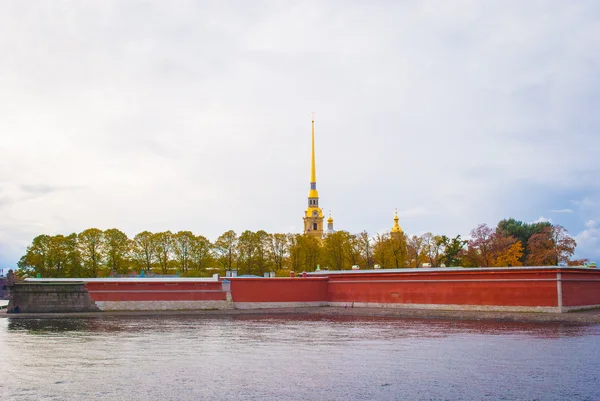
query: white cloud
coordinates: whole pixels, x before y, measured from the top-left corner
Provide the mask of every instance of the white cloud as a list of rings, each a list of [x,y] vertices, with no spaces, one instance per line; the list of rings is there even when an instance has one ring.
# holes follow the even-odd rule
[[[565,208],[567,209],[555,209],[550,212],[554,213],[573,213],[575,212],[571,209]]]
[[[406,231],[464,234],[483,221],[493,226],[500,218],[515,217],[528,222],[577,191],[583,200],[569,213],[562,209],[552,211],[574,219],[565,228],[579,231],[584,208],[590,215],[600,167],[593,163],[600,147],[596,106],[600,91],[600,29],[595,1],[537,3],[517,1],[390,2],[236,3],[142,3],[109,0],[95,3],[0,4],[0,197],[1,259],[13,264],[24,250],[23,239],[42,233],[79,231],[89,227],[119,227],[131,235],[141,230],[190,229],[213,239],[227,229],[282,231],[300,227],[308,186],[310,112],[316,111],[318,182],[323,209],[333,211],[337,229],[372,232],[392,224],[390,215],[397,206],[403,213],[401,224]]]
[[[539,218],[532,222],[533,223],[547,222],[552,223],[552,219],[551,218],[547,218],[543,216],[540,216]]]
[[[586,228],[580,232],[574,237],[578,245],[576,253],[577,257],[591,259],[592,261],[596,261],[600,259],[600,228],[595,220],[588,220],[585,225]]]

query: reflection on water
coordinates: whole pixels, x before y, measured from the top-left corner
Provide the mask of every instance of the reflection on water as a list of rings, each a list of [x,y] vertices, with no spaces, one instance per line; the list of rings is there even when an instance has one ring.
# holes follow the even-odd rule
[[[591,400],[600,399],[600,326],[459,321],[375,317],[280,315],[242,316],[102,317],[71,319],[0,319],[0,362],[5,380],[0,386],[0,393],[11,399],[38,399],[44,397],[56,399],[288,399],[292,400],[353,399],[519,399]]]

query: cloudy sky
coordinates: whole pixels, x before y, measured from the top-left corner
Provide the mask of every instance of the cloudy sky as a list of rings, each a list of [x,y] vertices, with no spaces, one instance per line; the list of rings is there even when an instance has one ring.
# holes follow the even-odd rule
[[[333,213],[336,229],[376,233],[391,228],[394,209],[398,209],[402,226],[408,234],[432,233],[464,236],[479,223],[495,224],[508,216],[529,222],[545,219],[564,226],[579,244],[576,257],[600,258],[600,1],[560,1],[281,1],[35,1],[4,1],[0,3],[0,265],[13,266],[35,235],[78,232],[89,227],[119,228],[131,236],[141,231],[190,230],[213,240],[225,230],[265,229],[270,232],[300,232],[309,186],[310,134],[311,111],[316,115],[317,176],[322,208]]]

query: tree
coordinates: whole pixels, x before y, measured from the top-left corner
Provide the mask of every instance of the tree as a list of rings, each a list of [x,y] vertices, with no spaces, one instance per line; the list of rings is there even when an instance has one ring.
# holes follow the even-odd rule
[[[27,247],[26,254],[22,257],[18,263],[19,268],[23,274],[39,275],[43,277],[48,277],[48,268],[50,257],[50,245],[51,237],[43,234],[37,236],[32,240],[32,244]]]
[[[187,272],[190,268],[192,248],[196,239],[192,232],[188,231],[180,231],[173,235],[173,251],[177,259],[180,268],[183,273]]]
[[[358,241],[359,249],[364,261],[364,263],[367,269],[371,268],[373,264],[373,259],[371,242],[368,232],[364,231],[357,235]]]
[[[133,241],[132,252],[134,260],[140,265],[143,270],[150,271],[152,267],[152,263],[154,259],[154,255],[156,247],[155,238],[151,232],[147,231],[144,231],[135,235]]]
[[[392,266],[392,255],[390,241],[390,235],[386,233],[387,234],[377,234],[374,240],[373,249],[373,256],[375,263],[376,263],[385,268],[388,268]]]
[[[288,237],[284,234],[273,234],[269,236],[269,255],[273,266],[275,270],[282,270],[284,266],[285,260],[289,250],[288,243]]]
[[[495,238],[495,230],[491,229],[485,224],[481,224],[470,232],[471,238],[468,243],[468,256],[476,266],[487,267],[492,265],[493,261],[493,246]]]
[[[529,253],[527,261],[528,265],[535,265],[539,266],[550,265],[568,264],[570,258],[574,253],[576,245],[576,241],[570,237],[564,227],[558,225],[543,228],[542,231],[531,236],[529,240]]]
[[[423,250],[423,238],[419,236],[414,235],[407,239],[407,248],[408,260],[409,266],[415,267],[419,267],[420,264],[421,254]]]
[[[255,262],[256,254],[260,245],[259,243],[259,239],[256,233],[247,230],[240,234],[237,244],[238,254],[238,266],[241,270],[243,267],[246,271],[246,274],[252,274],[252,270]]]
[[[408,254],[407,247],[407,236],[402,232],[396,234],[391,236],[389,242],[391,250],[393,265],[397,268],[403,268],[407,266],[408,262],[407,258]]]
[[[351,235],[345,231],[337,231],[328,235],[324,238],[322,253],[325,264],[330,268],[334,270],[343,270],[347,259],[347,251],[349,246],[348,243]]]
[[[226,270],[230,270],[234,268],[236,263],[237,255],[237,244],[238,240],[237,235],[234,230],[229,230],[221,235],[215,242],[214,246],[216,251],[218,255],[218,260],[221,266]]]
[[[301,271],[303,263],[303,258],[302,241],[303,235],[299,234],[288,234],[287,237],[289,253],[289,257],[290,269],[293,271]]]
[[[201,235],[197,235],[199,236],[195,236],[190,249],[190,261],[194,269],[205,271],[207,267],[209,267],[213,260],[211,251],[212,249],[212,245],[208,239]]]
[[[461,257],[464,250],[464,246],[469,242],[466,240],[462,240],[460,234],[453,238],[450,238],[442,234],[442,241],[444,248],[444,252],[442,256],[440,261],[447,266],[461,266]]]
[[[255,233],[256,248],[255,261],[255,267],[258,275],[263,276],[265,272],[270,270],[269,247],[270,241],[270,237],[268,233],[263,230],[260,230]]]
[[[153,234],[153,240],[156,245],[155,252],[155,256],[158,263],[161,269],[162,274],[164,275],[168,274],[169,270],[169,262],[171,258],[173,251],[173,234],[169,231]]]
[[[523,255],[523,247],[520,240],[516,241],[500,250],[495,259],[493,266],[500,267],[511,267],[522,266],[521,259]]]
[[[91,228],[85,230],[78,234],[77,240],[82,262],[87,275],[90,277],[98,277],[100,267],[103,263],[103,259],[105,242],[102,230],[95,228]]]
[[[429,232],[422,235],[423,241],[423,252],[429,263],[433,268],[439,266],[442,256],[444,252],[444,241],[442,236],[435,236]]]
[[[501,220],[498,224],[496,230],[498,234],[504,237],[513,236],[516,240],[521,242],[524,249],[523,254],[520,260],[522,264],[526,263],[529,253],[529,248],[528,243],[531,236],[540,232],[545,228],[551,227],[550,222],[525,223],[512,218]]]
[[[105,258],[108,268],[119,273],[127,273],[128,269],[127,263],[129,258],[131,247],[130,241],[126,234],[115,228],[105,230],[103,233],[105,249]]]

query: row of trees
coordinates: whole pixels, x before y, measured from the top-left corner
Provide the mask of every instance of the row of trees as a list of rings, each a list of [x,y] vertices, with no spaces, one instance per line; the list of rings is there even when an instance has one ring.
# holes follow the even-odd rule
[[[450,237],[430,233],[408,236],[403,233],[370,235],[365,232],[354,234],[344,231],[334,232],[321,240],[300,234],[271,234],[264,231],[245,231],[239,235],[230,229],[212,242],[202,235],[196,235],[189,231],[151,233],[145,230],[131,238],[118,229],[101,230],[96,228],[87,229],[78,234],[35,237],[18,264],[21,274],[35,275],[39,274],[43,277],[95,277],[106,276],[112,271],[122,274],[144,271],[151,273],[201,276],[236,269],[242,274],[262,274],[268,271],[276,271],[283,275],[290,271],[312,271],[318,266],[335,270],[348,269],[355,264],[367,269],[379,265],[384,268],[420,267],[426,264],[433,266],[511,266],[568,264],[576,245],[563,227],[544,223],[529,224],[510,219],[501,221],[495,229],[483,224],[472,230],[469,241],[460,236]]]

